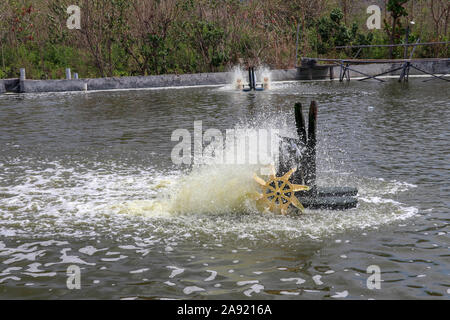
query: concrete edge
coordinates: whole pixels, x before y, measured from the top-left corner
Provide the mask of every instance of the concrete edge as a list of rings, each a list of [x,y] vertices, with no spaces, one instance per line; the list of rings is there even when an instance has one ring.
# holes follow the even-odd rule
[[[86,91],[86,82],[82,80],[21,80],[20,83],[20,93],[29,93],[52,92],[80,91]]]
[[[13,78],[11,79],[0,79],[0,83],[1,81],[3,84],[2,88],[3,87],[5,88],[5,92],[11,92],[18,93],[20,90],[19,85],[20,87],[19,79],[17,78]]]
[[[92,79],[84,79],[87,83],[87,90],[101,90],[124,89],[137,89],[146,88],[169,87],[185,86],[208,85],[217,85],[226,84],[230,82],[232,78],[232,72],[224,72],[222,73],[204,73],[194,74],[172,75],[139,76],[131,77],[96,78]]]
[[[117,90],[138,89],[168,87],[215,85],[225,85],[231,83],[233,76],[233,72],[219,72],[213,73],[184,74],[180,75],[173,74],[165,75],[119,77],[63,80],[36,80],[0,79],[0,93],[11,92],[34,93],[57,92],[84,91]],[[433,61],[426,61],[412,64],[429,72],[443,74],[450,74],[450,58],[449,60]],[[402,65],[400,63],[390,64],[364,64],[351,66],[351,68],[370,75],[374,75],[391,70]],[[271,70],[272,81],[286,81],[305,80],[304,75],[300,74],[300,68],[288,69]],[[339,74],[340,66],[332,67],[335,79]],[[350,77],[361,77],[362,75],[351,70]],[[320,78],[314,78],[311,80],[316,80],[329,78],[329,72],[328,75],[320,75]],[[411,68],[410,74],[415,75],[423,73]],[[400,71],[387,74],[389,75],[399,75]]]

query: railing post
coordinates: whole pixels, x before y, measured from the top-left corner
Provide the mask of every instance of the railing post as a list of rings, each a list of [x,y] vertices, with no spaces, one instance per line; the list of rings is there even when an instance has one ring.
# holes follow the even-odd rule
[[[26,72],[25,68],[20,68],[20,81],[24,81],[26,78]]]
[[[25,91],[25,83],[24,83],[26,79],[26,72],[25,68],[20,68],[19,85],[19,91],[20,93],[24,93]]]
[[[71,70],[70,68],[66,68],[65,73],[66,71],[66,79],[69,80],[71,79]]]

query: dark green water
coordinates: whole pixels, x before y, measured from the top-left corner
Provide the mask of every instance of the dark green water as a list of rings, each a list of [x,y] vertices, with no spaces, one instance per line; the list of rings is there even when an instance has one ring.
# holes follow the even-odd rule
[[[448,84],[435,81],[426,83],[413,78],[409,84],[387,83],[278,83],[268,92],[243,93],[221,88],[195,88],[93,93],[0,96],[0,299],[51,299],[68,298],[80,299],[161,298],[196,299],[371,299],[448,299],[450,295],[450,186],[450,97]],[[229,129],[239,125],[263,128],[270,126],[294,128],[292,107],[297,100],[307,105],[313,99],[319,102],[318,153],[318,178],[321,185],[354,186],[359,188],[359,208],[346,211],[306,211],[302,217],[265,215],[247,209],[237,213],[228,207],[240,182],[234,169],[208,169],[189,175],[187,170],[173,165],[169,156],[175,143],[170,140],[173,129],[184,128],[192,132],[194,120],[202,120],[204,128]],[[66,270],[71,264],[81,267],[81,290],[68,290]],[[366,283],[370,264],[381,268],[381,289],[368,290]],[[179,200],[177,213],[167,209],[171,199],[179,197],[177,186],[185,185],[181,199],[190,199],[191,205]]]

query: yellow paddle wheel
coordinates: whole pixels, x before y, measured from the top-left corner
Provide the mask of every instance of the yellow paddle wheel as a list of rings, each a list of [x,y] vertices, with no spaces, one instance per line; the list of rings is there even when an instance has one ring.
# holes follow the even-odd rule
[[[257,208],[261,211],[267,211],[279,214],[286,215],[290,206],[296,207],[298,209],[303,213],[304,208],[295,195],[295,192],[300,191],[306,191],[311,189],[308,186],[295,184],[291,183],[289,180],[292,175],[297,169],[293,168],[281,177],[277,177],[274,166],[271,166],[271,171],[268,182],[255,174],[254,179],[260,186],[262,190],[262,193],[257,195],[256,199],[257,203],[256,202]]]

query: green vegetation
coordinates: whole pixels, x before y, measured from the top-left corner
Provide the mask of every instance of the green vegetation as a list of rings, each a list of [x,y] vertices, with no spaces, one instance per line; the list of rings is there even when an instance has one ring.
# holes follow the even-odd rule
[[[382,8],[383,29],[379,30],[367,30],[366,20],[369,16],[366,12],[366,8],[377,1],[345,0],[296,0],[290,1],[272,0],[55,0],[1,0],[0,5],[0,78],[17,77],[19,68],[25,67],[29,78],[41,79],[64,78],[64,68],[70,67],[84,77],[139,75],[225,71],[235,64],[265,64],[273,68],[287,68],[295,66],[295,49],[297,25],[299,26],[299,46],[300,56],[353,57],[359,51],[338,49],[334,47],[345,45],[403,43],[406,27],[414,20],[409,37],[409,42],[413,42],[420,37],[421,41],[450,41],[449,28],[450,5],[448,0],[385,0],[386,9]],[[360,50],[358,57],[371,58],[403,57],[403,48],[372,48]],[[414,57],[448,57],[450,53],[448,44],[429,47],[417,47]],[[74,4],[81,7],[81,30],[69,30],[66,26],[68,6]]]

